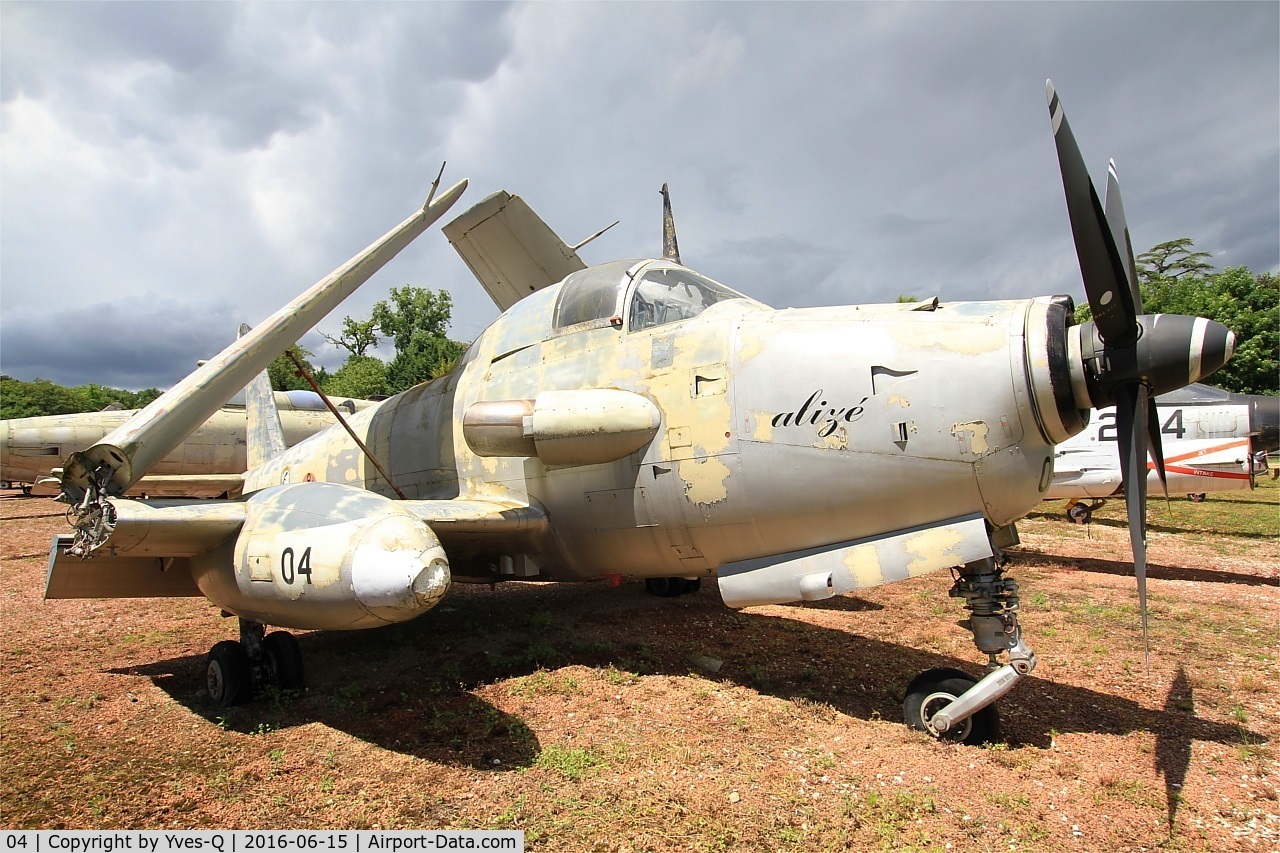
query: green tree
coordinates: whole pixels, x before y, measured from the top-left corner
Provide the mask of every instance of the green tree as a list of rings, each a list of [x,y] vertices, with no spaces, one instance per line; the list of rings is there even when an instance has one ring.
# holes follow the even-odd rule
[[[1162,313],[1204,317],[1226,325],[1236,336],[1235,354],[1227,365],[1206,379],[1214,385],[1237,393],[1280,395],[1280,280],[1270,272],[1256,275],[1245,267],[1234,267],[1215,273],[1205,260],[1210,253],[1194,251],[1191,238],[1180,238],[1160,244],[1137,257],[1139,285],[1145,314]],[[1091,317],[1086,304],[1077,307],[1076,320],[1081,323]]]
[[[1193,251],[1193,241],[1189,236],[1162,243],[1138,255],[1135,260],[1140,282],[1150,283],[1164,279],[1178,279],[1184,276],[1199,277],[1211,272],[1213,268],[1207,261],[1211,256],[1209,252]]]
[[[354,357],[364,357],[368,349],[377,345],[378,341],[376,320],[357,321],[349,316],[343,318],[342,330],[338,336],[334,337],[322,332],[322,336],[336,347],[348,350],[349,354]]]
[[[311,390],[311,386],[298,372],[296,365],[286,352],[277,357],[268,367],[268,374],[272,389],[276,391],[303,390]],[[314,354],[302,346],[295,344],[289,348],[289,352],[293,352],[307,369],[320,383],[323,372],[318,373],[308,359]]]
[[[367,399],[374,396],[386,394],[388,367],[382,360],[372,356],[352,354],[343,365],[322,383],[322,388],[326,395],[333,397]]]
[[[395,394],[419,384],[447,374],[466,350],[466,346],[442,336],[423,336],[414,337],[407,348],[398,352],[387,368],[386,388],[388,394]]]
[[[386,393],[395,394],[448,372],[467,347],[445,337],[451,317],[451,296],[446,290],[433,291],[406,285],[392,290],[390,299],[374,304],[372,316],[382,334],[392,339],[396,353],[387,369]]]
[[[124,410],[141,408],[159,396],[160,392],[154,387],[138,392],[112,388],[92,383],[74,387],[65,387],[44,379],[38,379],[28,382],[0,375],[0,416],[4,419],[101,411],[114,403]]]
[[[372,311],[372,321],[376,323],[381,334],[392,338],[397,353],[409,351],[413,339],[422,337],[445,338],[451,317],[451,295],[444,289],[436,291],[406,285],[392,290],[390,300],[382,300],[375,304]]]

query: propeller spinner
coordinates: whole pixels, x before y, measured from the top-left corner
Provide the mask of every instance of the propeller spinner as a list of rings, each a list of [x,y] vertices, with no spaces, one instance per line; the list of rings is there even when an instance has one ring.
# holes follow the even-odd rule
[[[1144,637],[1149,661],[1145,541],[1147,458],[1150,453],[1162,483],[1165,479],[1163,452],[1153,397],[1200,380],[1228,363],[1236,341],[1231,330],[1212,320],[1174,315],[1143,315],[1133,254],[1113,160],[1109,166],[1106,201],[1100,202],[1051,80],[1047,82],[1047,98],[1071,225],[1085,290],[1094,319],[1069,330],[1073,395],[1080,408],[1116,407],[1123,482]]]

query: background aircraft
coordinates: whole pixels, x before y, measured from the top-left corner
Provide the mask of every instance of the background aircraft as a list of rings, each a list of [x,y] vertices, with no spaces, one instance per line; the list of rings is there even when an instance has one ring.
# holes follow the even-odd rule
[[[1087,409],[1116,406],[1141,609],[1145,628],[1145,458],[1161,441],[1148,397],[1202,379],[1227,362],[1235,345],[1229,329],[1203,318],[1143,314],[1114,173],[1100,202],[1050,84],[1049,111],[1092,321],[1069,327],[1073,306],[1067,296],[973,303],[919,303],[774,310],[680,264],[673,229],[665,229],[663,259],[626,259],[588,267],[525,206],[504,193],[489,197],[445,229],[505,312],[473,342],[453,372],[350,417],[351,434],[331,428],[287,450],[272,435],[271,397],[259,379],[249,386],[250,466],[240,501],[131,501],[118,498],[223,402],[448,209],[466,187],[460,182],[412,216],[163,395],[102,441],[65,460],[61,498],[72,505],[75,533],[55,538],[46,597],[201,595],[239,620],[240,640],[217,643],[209,653],[205,684],[215,704],[236,703],[260,683],[300,686],[304,667],[293,635],[264,625],[322,630],[373,627],[416,617],[439,603],[453,581],[586,580],[609,577],[716,579],[728,606],[812,601],[949,567],[988,672],[980,681],[952,668],[917,675],[905,692],[904,719],[915,728],[973,743],[994,735],[995,702],[1036,666],[1018,623],[1018,584],[1004,575],[1001,546],[1015,540],[1012,524],[1040,501],[1052,478],[1053,448],[1084,428]]]
[[[1186,493],[1194,500],[1203,500],[1205,492],[1252,489],[1254,477],[1267,470],[1267,455],[1280,449],[1280,397],[1236,394],[1198,382],[1156,398],[1156,414],[1165,452],[1165,470],[1169,494]],[[1079,523],[1088,523],[1093,512],[1123,491],[1117,435],[1117,416],[1114,408],[1100,409],[1087,428],[1058,446],[1055,456],[1053,481],[1045,495],[1046,499],[1068,499],[1067,516]],[[1148,463],[1148,489],[1162,489],[1154,463]]]
[[[247,470],[245,405],[242,398],[222,406],[176,448],[156,463],[149,474],[131,487],[129,494],[202,497],[239,494],[243,473]],[[0,420],[0,487],[9,488],[20,484],[25,494],[58,494],[60,484],[50,473],[70,454],[87,449],[134,416],[138,410],[107,410],[99,412]],[[275,393],[285,444],[290,447],[336,422],[318,395],[308,390]],[[377,402],[347,399],[331,401],[342,410],[352,414]]]

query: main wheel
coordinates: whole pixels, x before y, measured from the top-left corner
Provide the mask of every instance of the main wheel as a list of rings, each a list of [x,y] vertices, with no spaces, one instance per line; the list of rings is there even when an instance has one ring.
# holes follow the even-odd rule
[[[1093,511],[1088,507],[1082,504],[1075,504],[1067,510],[1067,516],[1074,523],[1083,525],[1089,523]]]
[[[294,635],[284,631],[276,631],[266,635],[263,640],[263,651],[270,664],[277,685],[283,690],[302,690],[305,684],[302,653]]]
[[[1192,502],[1200,503],[1206,501],[1206,493],[1188,493],[1188,499]]]
[[[946,732],[938,733],[930,725],[933,716],[978,682],[960,669],[938,668],[921,673],[909,686],[903,703],[905,723],[912,728],[926,732],[941,739],[975,746],[998,737],[999,717],[995,705],[989,705]]]
[[[206,687],[211,703],[218,708],[226,708],[244,701],[251,691],[251,677],[248,657],[242,644],[236,641],[223,641],[214,645],[208,655],[206,667]]]

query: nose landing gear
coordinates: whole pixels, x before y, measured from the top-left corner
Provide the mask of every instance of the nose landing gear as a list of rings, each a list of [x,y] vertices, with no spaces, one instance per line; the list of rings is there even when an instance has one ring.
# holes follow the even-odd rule
[[[279,630],[266,635],[263,624],[252,620],[239,619],[241,641],[222,641],[214,645],[207,656],[205,686],[212,704],[220,709],[248,701],[258,688],[266,684],[274,684],[285,690],[301,690],[305,685],[302,655],[295,636]]]
[[[972,614],[963,624],[973,633],[975,645],[989,656],[988,675],[977,681],[962,671],[946,668],[932,669],[918,675],[908,687],[903,705],[906,724],[940,738],[972,745],[980,744],[998,737],[999,719],[994,703],[1011,689],[1018,680],[1032,671],[1036,664],[1035,653],[1022,639],[1017,617],[1019,603],[1017,582],[1005,576],[992,558],[963,566],[957,574],[949,595],[965,599],[965,606]],[[1001,666],[996,656],[1008,652],[1009,662]]]

